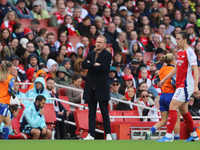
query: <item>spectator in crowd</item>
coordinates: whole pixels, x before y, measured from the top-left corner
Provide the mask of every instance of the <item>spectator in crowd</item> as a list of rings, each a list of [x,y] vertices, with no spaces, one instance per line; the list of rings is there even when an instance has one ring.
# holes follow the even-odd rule
[[[0,11],[1,9],[0,14],[0,26],[2,23],[4,18],[8,13],[9,11],[14,10],[15,10],[14,7],[13,8],[7,0],[1,0],[0,3]],[[2,31],[2,28],[1,29]]]
[[[126,90],[125,96],[124,96],[121,98],[122,100],[130,102],[134,102],[135,88],[133,87],[127,87],[127,92]],[[131,104],[127,104],[119,102],[116,108],[116,110],[134,110],[134,106]]]
[[[165,33],[171,34],[174,30],[176,28],[174,26],[170,25],[171,21],[171,19],[169,15],[165,15],[164,17],[163,15],[163,22],[165,26]]]
[[[58,6],[66,3],[65,2],[64,0],[57,0],[56,2],[56,6],[49,11],[49,14],[51,18],[53,14],[58,11]],[[67,12],[69,11],[66,11],[67,7],[65,9],[64,15],[65,15],[69,14]],[[68,1],[67,0],[67,2],[68,2]]]
[[[155,52],[155,56],[156,56],[153,61],[156,62],[161,59],[164,55],[164,50],[161,48],[157,48],[157,50]],[[162,65],[163,62],[158,62],[160,63],[156,63],[156,67],[157,69],[161,69]]]
[[[77,54],[75,53],[71,53],[69,57],[71,60],[71,70],[74,71],[74,64],[77,59]]]
[[[197,21],[199,18],[200,20],[200,2],[198,2],[199,3],[196,3],[195,7],[196,9],[196,13],[195,11]]]
[[[85,81],[87,73],[87,71],[86,70],[82,68],[82,64],[83,60],[82,58],[77,58],[77,59],[74,64],[74,73],[76,74],[80,74],[82,76],[82,80]]]
[[[139,64],[139,69],[143,68],[141,67],[146,67],[146,64],[144,64],[143,59],[143,53],[141,52],[136,52],[135,54],[135,58],[138,60]]]
[[[11,10],[9,11],[8,12],[5,16],[1,25],[1,31],[5,28],[9,29],[10,32],[14,31],[13,30],[13,25],[18,21],[18,17],[16,13],[14,12],[16,11]]]
[[[86,16],[83,20],[83,21],[77,24],[77,28],[80,35],[85,35],[89,29],[89,27],[91,24],[91,20],[89,16]]]
[[[55,12],[50,19],[49,24],[49,26],[54,27],[59,27],[64,23],[65,13],[65,5],[63,4],[59,5],[58,6],[58,11]]]
[[[84,6],[87,5],[86,1],[84,0],[76,0],[75,2],[75,6],[77,6],[81,8],[81,18],[85,18],[88,14],[88,13],[87,9],[84,9]]]
[[[7,56],[8,55],[10,58],[14,53],[15,55],[15,53],[17,49],[18,43],[18,39],[14,38],[12,40],[11,38],[11,42],[10,45],[5,47],[4,50]]]
[[[54,44],[56,47],[56,51],[58,51],[58,49],[60,46],[61,45],[65,45],[67,49],[66,48],[66,52],[74,52],[75,51],[73,46],[72,43],[67,41],[67,36],[65,32],[66,31],[64,31],[60,32],[60,34],[58,35],[58,39]]]
[[[104,24],[105,27],[106,25],[107,27],[108,23],[112,22],[111,11],[111,9],[109,8],[105,8],[103,12],[103,16],[102,17]]]
[[[189,40],[189,44],[194,45],[196,44],[196,40],[198,40],[198,38],[194,30],[194,26],[192,24],[188,23],[186,26],[186,32],[188,33],[190,41]]]
[[[111,17],[113,17],[117,15],[118,6],[117,2],[113,1],[112,3],[111,1]]]
[[[47,59],[50,52],[49,47],[46,45],[44,45],[41,50],[41,54],[38,58],[40,63],[40,66],[43,66],[43,68],[46,68],[47,63]]]
[[[113,78],[110,85],[111,88],[110,97],[120,99],[124,96],[123,95],[119,93],[120,84],[118,78]],[[116,101],[111,101],[115,104],[119,102]]]
[[[103,11],[106,7],[105,2],[104,4],[104,0],[97,0],[96,6],[97,5],[98,6],[98,10],[97,15],[102,17],[103,13]]]
[[[89,50],[90,44],[89,46],[89,41],[88,37],[84,36],[83,36],[81,40],[81,42],[84,46],[85,50],[85,56],[87,56],[89,52]]]
[[[115,52],[116,51],[121,51],[123,53],[127,53],[129,48],[128,45],[127,36],[126,32],[122,31],[124,32],[121,32],[118,36],[117,42],[118,40],[118,42],[113,43],[113,46],[112,46]]]
[[[141,33],[139,35],[139,39],[144,46],[147,46],[148,42],[150,42],[152,40],[151,33],[151,29],[149,25],[144,25],[141,30]]]
[[[24,98],[27,96],[25,94],[19,91],[20,85],[19,86],[19,81],[15,80],[14,85],[14,90],[15,94],[17,97],[18,98]],[[22,101],[27,101],[25,100],[21,100],[22,104],[24,102]]]
[[[25,72],[24,67],[20,62],[20,58],[15,54],[13,54],[11,58],[11,61],[16,68],[17,66],[18,76],[20,79],[20,81],[24,82],[26,79],[27,78]]]
[[[162,42],[164,42],[166,47],[166,49],[169,53],[169,50],[175,45],[172,44],[170,34],[166,34],[168,33],[164,34],[164,36]]]
[[[186,24],[187,26],[188,20],[185,18],[184,18],[180,11],[181,10],[175,10],[174,15],[174,19],[171,21],[171,25],[175,27],[179,26],[180,27],[183,29],[185,29]]]
[[[159,8],[159,11],[160,21],[163,22],[163,17],[168,14],[168,12],[167,8],[163,7]]]
[[[118,79],[120,84],[121,84],[123,79],[122,76],[122,66],[119,62],[116,62],[112,63],[112,66],[115,67],[115,68],[117,72],[117,79]]]
[[[24,37],[23,27],[22,29],[22,24],[17,22],[17,24],[16,22],[13,26],[13,30],[12,35],[11,33],[12,38],[17,38],[18,40],[18,41],[22,40],[20,39]]]
[[[19,18],[34,19],[34,17],[31,11],[27,8],[25,4],[25,0],[17,0],[16,7],[16,12]]]
[[[67,89],[66,94],[66,96],[68,96],[70,102],[77,103],[81,103],[82,92],[69,89]],[[81,86],[80,86],[82,82],[82,78],[80,74],[76,74],[72,76],[72,84],[71,82],[70,87],[76,88],[82,90]],[[71,106],[71,108],[74,108],[74,106]]]
[[[139,8],[140,12],[140,17],[145,16],[149,17],[150,13],[149,11],[145,9],[145,1],[144,0],[140,0],[138,1],[137,2],[137,7]]]
[[[144,105],[142,106],[152,107],[154,105],[154,101],[150,98],[148,92],[145,90],[141,91],[141,93],[140,98],[137,98],[137,104]],[[142,108],[144,107],[138,107],[139,116],[147,116],[149,110],[147,109]]]
[[[85,52],[84,45],[83,44],[79,42],[79,44],[78,42],[75,49],[75,53],[76,53],[78,58],[83,58],[84,60]]]
[[[194,50],[197,57],[197,64],[199,68],[200,65],[200,58],[199,60],[200,56],[200,41],[197,41],[195,47],[194,45]],[[177,59],[177,55],[176,53],[176,57]]]
[[[153,34],[153,36],[152,41],[149,41],[146,47],[147,51],[148,52],[152,52],[156,51],[156,50],[158,47],[160,40],[160,35],[157,33]]]
[[[189,99],[188,111],[190,112],[191,116],[200,116],[199,112],[200,112],[200,110],[197,109],[194,105],[194,98],[192,95]]]
[[[113,22],[115,23],[117,32],[120,33],[122,32],[123,26],[122,21],[120,17],[120,16],[117,15],[113,17]]]
[[[188,19],[189,23],[190,23],[194,26],[194,30],[198,37],[200,37],[200,32],[199,34],[198,28],[196,23],[197,21],[195,13],[190,13]]]
[[[127,74],[123,76],[123,80],[124,79],[119,89],[119,93],[123,95],[125,95],[126,90],[127,92],[127,87],[136,87],[135,81],[132,75],[133,74]]]
[[[105,27],[103,26],[103,22],[102,17],[97,16],[97,17],[94,18],[94,23],[96,26],[98,30],[99,34],[104,35],[105,31]]]
[[[32,5],[33,9],[31,12],[33,13],[34,17],[34,18],[41,19],[45,19],[50,18],[49,14],[46,9],[45,11],[42,7],[41,1],[34,1]]]
[[[3,43],[3,47],[9,46],[9,44],[11,40],[11,36],[10,32],[8,28],[4,28],[1,32],[0,39]]]
[[[132,12],[133,8],[133,4],[132,0],[125,0],[124,2],[124,6],[126,6],[127,10],[127,15],[133,15],[133,10]]]
[[[134,25],[138,27],[139,27],[142,20],[141,19],[140,15],[140,11],[138,7],[134,7],[133,10],[133,15],[135,19],[134,21]],[[147,15],[146,18],[148,19]],[[143,15],[143,17],[144,17],[144,16]]]
[[[113,79],[118,77],[117,74],[116,68],[112,66],[110,66],[109,75],[109,77],[110,85]]]
[[[136,80],[138,78],[139,72],[140,71],[139,68],[139,62],[135,57],[134,60],[133,58],[131,62],[132,70],[132,74]]]
[[[30,42],[29,41],[26,45],[26,50],[27,52],[36,54],[37,56],[40,55],[40,51],[37,51],[35,48],[34,43]]]
[[[67,49],[65,45],[61,45],[58,49],[58,52],[62,55],[64,56],[62,57],[67,57],[67,53],[66,49]]]
[[[172,2],[168,2],[167,5],[168,15],[171,17],[169,18],[174,18],[174,14],[175,8]]]
[[[28,56],[27,67],[24,69],[27,70],[29,68],[35,68],[35,70],[37,70],[41,69],[40,65],[39,64],[39,60],[37,55],[33,53]]]
[[[25,27],[24,30],[24,38],[28,39],[30,42],[33,42],[34,37],[33,32],[30,28]]]
[[[88,36],[89,42],[90,40],[90,45],[95,45],[96,43],[96,38],[100,35],[95,25],[91,25],[90,24],[89,29],[85,35],[87,38]]]
[[[177,52],[178,52],[178,48],[174,46],[174,47],[173,47],[170,49],[170,53],[172,53],[174,56],[176,61],[177,61]],[[199,45],[200,46],[200,45]],[[200,48],[200,47],[199,47]],[[198,56],[198,55],[197,56]]]
[[[52,59],[56,61],[58,65],[58,66],[62,66],[62,62],[64,58],[62,54],[58,52],[52,52],[48,55],[48,59]]]
[[[12,71],[11,70],[10,75],[11,75],[16,79],[14,80],[18,80],[20,83],[21,81],[18,75],[17,67],[15,66],[13,66]]]
[[[99,16],[97,14],[98,10],[98,6],[95,4],[91,4],[89,10],[89,12],[87,16],[89,16],[91,19],[91,24],[95,23],[94,22],[95,17]]]
[[[158,32],[157,32],[160,36],[160,40],[161,42],[165,33],[165,29],[166,29],[165,25],[161,23],[161,24],[158,25]]]
[[[41,52],[42,48],[44,45],[46,41],[43,37],[39,36],[37,36],[34,41],[35,48],[39,56],[40,54],[41,56]]]
[[[119,9],[119,15],[123,24],[125,25],[126,24],[126,20],[127,12],[128,11],[126,7],[127,6],[121,6]]]
[[[56,73],[58,68],[58,65],[56,61],[52,59],[48,59],[47,64],[47,68],[49,71],[52,78],[55,78],[56,77]]]
[[[184,18],[188,19],[191,12],[192,13],[193,13],[192,9],[191,9],[189,4],[189,0],[182,0],[182,4],[183,8],[181,10],[181,14],[182,14]]]
[[[31,24],[29,28],[32,30],[34,36],[38,34],[38,30],[40,23],[37,19],[33,19],[31,22]]]
[[[82,8],[78,6],[75,6],[74,9],[73,17],[75,25],[76,28],[80,22],[81,24],[83,22],[83,18],[81,17],[82,13],[81,15]]]
[[[36,72],[38,71],[35,71],[35,68],[30,68],[26,70],[25,73],[27,77],[27,79],[23,82],[28,83],[33,83],[35,81],[36,77]],[[30,85],[25,85],[25,89],[29,89]]]
[[[63,31],[65,31],[67,35],[73,36],[77,36],[78,34],[77,30],[75,28],[74,22],[72,18],[72,16],[68,15],[67,14],[64,18],[64,22],[60,27],[58,30],[58,34],[59,33]]]
[[[73,0],[69,0],[66,2],[66,6],[65,11],[66,11],[68,15],[73,16],[74,8],[74,1]]]
[[[120,51],[116,51],[114,54],[113,59],[113,64],[114,62],[118,62],[123,65],[124,65],[124,61],[122,53]]]
[[[71,69],[71,65],[72,67],[71,63],[71,59],[67,57],[65,59],[64,57],[62,64],[70,74],[71,76],[75,74]]]
[[[152,8],[150,16],[150,27],[153,28],[158,28],[158,26],[160,23],[160,19],[159,12],[157,8]]]
[[[112,21],[111,23],[109,23],[105,31],[104,36],[105,36],[107,40],[107,44],[114,44],[118,36],[118,31],[117,33],[115,25]]]
[[[163,37],[163,41],[160,42],[158,47],[163,49],[165,53],[165,54],[169,52],[169,50],[167,50],[165,42],[164,41],[163,43],[164,39]]]
[[[128,53],[127,52],[126,57],[127,63],[130,63],[135,56],[135,53],[138,52],[142,52],[141,47],[140,49],[139,43],[135,40],[136,41],[132,41],[130,45]]]
[[[52,52],[56,52],[56,46],[54,44],[55,39],[55,35],[51,32],[49,32],[46,37],[47,37],[47,40],[45,46],[46,44],[49,48],[51,53]]]
[[[52,134],[51,130],[47,129],[46,122],[45,124],[45,119],[43,115],[44,115],[44,107],[46,102],[46,98],[44,96],[40,95],[38,95],[35,100],[35,102],[30,103],[25,109],[23,112],[22,116],[20,120],[20,131],[25,133],[28,135],[32,136],[32,139],[39,139],[40,137],[41,136],[46,138],[44,139],[51,139]]]
[[[140,33],[140,29],[138,27],[134,26],[135,25],[131,22],[127,22],[125,27],[127,35],[127,38],[129,41],[130,37],[130,33],[133,29],[134,30],[137,32],[138,35]]]
[[[139,85],[142,81],[143,82],[147,83],[147,86],[148,88],[151,87],[152,82],[151,84],[151,78],[149,72],[148,73],[147,68],[143,67],[144,68],[141,68],[139,73],[138,80]]]
[[[171,0],[171,1],[175,7],[177,9],[181,10],[182,8],[183,7],[181,2],[177,0]]]
[[[45,28],[41,28],[38,33],[35,37],[36,38],[39,36],[43,37],[45,40],[48,33],[48,30]]]

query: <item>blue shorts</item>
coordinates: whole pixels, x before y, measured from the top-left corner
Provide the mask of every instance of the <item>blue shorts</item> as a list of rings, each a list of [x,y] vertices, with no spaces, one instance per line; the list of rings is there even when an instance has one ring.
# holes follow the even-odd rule
[[[9,109],[9,105],[7,104],[0,103],[0,115],[5,116],[3,117],[7,117],[7,114]]]
[[[174,94],[175,93],[162,93],[160,97],[160,101],[159,102],[160,106],[160,110],[161,112],[164,111],[169,111],[169,106],[171,101]]]

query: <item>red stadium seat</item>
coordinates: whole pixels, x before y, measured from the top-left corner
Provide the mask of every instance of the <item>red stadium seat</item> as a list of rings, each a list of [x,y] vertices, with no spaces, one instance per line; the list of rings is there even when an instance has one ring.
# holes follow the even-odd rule
[[[67,38],[69,43],[70,42],[71,42],[75,50],[75,48],[77,43],[81,42],[81,40],[82,36],[68,36]],[[68,56],[70,55],[69,53]]]
[[[28,90],[29,89],[19,89],[19,91],[25,94]]]
[[[145,52],[143,58],[144,63],[147,64],[147,62],[153,60],[153,56],[154,52]]]
[[[123,58],[124,60],[124,64],[126,64],[127,63],[126,56],[127,53],[122,53]]]
[[[52,32],[53,33],[55,37],[55,41],[58,40],[58,27],[47,27],[49,26],[45,27],[46,28],[48,32]]]
[[[109,116],[122,116],[122,111],[118,111],[117,110],[113,111],[109,111]],[[124,122],[124,119],[122,118],[115,118],[114,121],[112,121],[112,118],[111,121],[112,122]]]
[[[85,83],[85,81],[82,81],[80,87],[81,85],[82,89],[84,89]]]
[[[66,96],[66,90],[68,89],[64,88],[59,88],[59,96]]]
[[[123,116],[139,116],[139,115],[138,111],[132,110],[134,111],[125,111],[123,112]],[[133,119],[135,118],[124,118],[125,123],[126,122],[130,122],[139,121],[141,120],[138,118]]]
[[[32,19],[18,19],[18,22],[22,24],[22,28],[24,29],[25,27],[29,27],[31,24]]]
[[[39,29],[44,28],[50,27],[49,26],[49,20],[51,19],[47,18],[49,19],[41,19],[39,20],[40,24]]]
[[[52,130],[55,126],[57,119],[56,120],[56,115],[53,104],[51,103],[46,103],[44,109],[44,116],[46,124],[48,128],[48,129]]]
[[[61,103],[67,111],[69,111],[70,114],[71,112],[70,105],[66,103],[62,102]],[[70,102],[69,101],[68,96],[59,96],[59,99],[66,101]]]

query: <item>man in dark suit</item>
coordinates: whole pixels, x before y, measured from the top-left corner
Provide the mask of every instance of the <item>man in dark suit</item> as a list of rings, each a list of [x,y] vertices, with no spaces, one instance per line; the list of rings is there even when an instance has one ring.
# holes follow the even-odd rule
[[[88,103],[89,111],[89,133],[86,138],[83,139],[88,140],[94,140],[95,134],[96,114],[97,102],[99,102],[100,109],[102,114],[104,126],[104,130],[106,135],[106,140],[112,140],[111,133],[110,135],[111,130],[110,123],[108,107],[108,101],[110,100],[110,96],[109,75],[109,70],[112,56],[109,52],[104,49],[106,42],[106,38],[101,35],[97,37],[96,42],[96,51],[94,51],[90,52],[82,63],[82,68],[84,69],[88,69],[88,71],[85,85],[83,99]]]

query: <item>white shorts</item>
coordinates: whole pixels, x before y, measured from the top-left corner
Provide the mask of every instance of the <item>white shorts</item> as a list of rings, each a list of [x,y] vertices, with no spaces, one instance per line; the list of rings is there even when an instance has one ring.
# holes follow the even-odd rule
[[[189,100],[189,99],[193,93],[193,89],[189,89],[182,87],[176,89],[172,99],[175,99],[182,102],[188,102]]]

